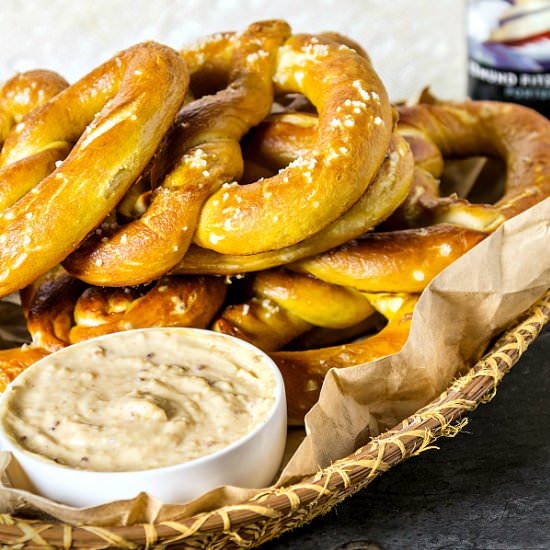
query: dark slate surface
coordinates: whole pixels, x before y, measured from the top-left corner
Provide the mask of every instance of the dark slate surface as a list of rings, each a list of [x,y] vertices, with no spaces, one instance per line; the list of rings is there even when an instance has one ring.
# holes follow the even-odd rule
[[[263,546],[261,550],[278,550],[298,548],[302,550],[345,550],[457,549],[550,549],[550,325],[545,330],[504,379],[494,400],[471,413],[469,425],[455,439],[438,439],[439,451],[429,451],[396,467],[364,490],[345,501],[324,517],[318,518],[308,525]]]

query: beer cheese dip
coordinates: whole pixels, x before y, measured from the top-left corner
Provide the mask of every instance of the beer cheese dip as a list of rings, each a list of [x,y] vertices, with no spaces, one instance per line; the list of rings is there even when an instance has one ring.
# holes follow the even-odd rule
[[[59,464],[79,469],[98,471],[136,471],[175,465],[215,452],[242,438],[267,419],[274,406],[276,391],[276,377],[253,346],[237,346],[228,338],[212,338],[208,331],[195,331],[192,335],[177,329],[150,329],[120,333],[115,338],[100,338],[72,346],[47,358],[21,375],[12,385],[1,412],[3,432],[19,446]]]

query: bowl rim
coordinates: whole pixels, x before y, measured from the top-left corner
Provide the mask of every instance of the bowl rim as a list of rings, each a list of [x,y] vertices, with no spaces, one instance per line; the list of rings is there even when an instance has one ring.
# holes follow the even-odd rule
[[[284,383],[281,373],[273,359],[264,351],[250,343],[230,335],[209,330],[190,327],[148,327],[105,334],[76,343],[56,351],[48,355],[31,365],[11,382],[0,396],[0,451],[16,452],[20,453],[30,460],[64,473],[72,472],[68,475],[75,475],[94,477],[114,477],[125,478],[138,476],[151,477],[161,474],[191,469],[219,459],[252,440],[272,422],[282,408],[286,425],[286,396]],[[6,408],[5,403],[8,397],[12,393],[15,382],[32,370],[38,368],[45,362],[67,350],[92,344],[102,340],[113,338],[119,338],[125,335],[146,332],[174,332],[172,331],[199,334],[208,338],[225,340],[235,346],[247,349],[260,357],[264,365],[269,368],[275,380],[274,401],[266,417],[251,430],[241,437],[222,448],[202,456],[187,461],[161,467],[133,470],[109,471],[82,469],[55,462],[47,457],[24,448],[4,430],[3,414]],[[12,448],[6,448],[6,443]]]

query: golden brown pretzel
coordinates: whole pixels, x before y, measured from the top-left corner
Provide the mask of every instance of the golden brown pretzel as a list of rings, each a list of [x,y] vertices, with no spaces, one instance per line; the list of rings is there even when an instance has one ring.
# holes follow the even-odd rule
[[[72,277],[61,268],[56,268],[21,292],[23,309],[27,318],[27,327],[33,339],[33,346],[52,351],[82,340],[109,333],[136,328],[145,328],[155,326],[188,326],[205,329],[222,304],[225,296],[226,286],[223,278],[203,277],[165,277],[146,287],[109,288],[90,287]]]
[[[453,103],[432,100],[431,104],[399,107],[398,131],[408,141],[415,159],[414,182],[407,198],[390,220],[390,226],[398,228],[423,226],[446,222],[491,232],[503,221],[550,195],[549,172],[546,150],[550,139],[550,123],[533,111],[520,106],[493,102],[475,102]],[[467,157],[472,155],[486,155],[502,158],[506,163],[507,173],[504,196],[494,205],[472,204],[461,198],[439,196],[439,178],[442,174],[445,158]],[[314,138],[315,115],[300,113],[293,113],[279,116],[260,128],[260,138],[253,143],[252,151],[255,162],[269,166],[308,146]]]
[[[256,275],[251,288],[252,298],[245,303],[228,306],[214,324],[214,329],[246,340],[267,351],[277,350],[312,327],[343,328],[354,326],[374,313],[369,300],[373,300],[373,295],[364,296],[359,291],[366,293],[420,293],[435,276],[485,237],[485,233],[443,224],[426,228],[380,233],[370,233],[361,238],[313,257],[302,260],[287,267],[305,275],[282,270],[263,271]]]
[[[349,48],[326,38],[301,35],[292,37],[281,46],[288,33],[288,27],[279,21],[253,25],[242,34],[223,34],[201,44],[200,56],[194,49],[183,53],[200,88],[204,83],[203,70],[216,75],[230,67],[230,86],[216,95],[192,101],[183,110],[169,139],[166,155],[169,166],[183,155],[183,164],[170,174],[183,197],[172,210],[180,209],[180,216],[158,216],[157,229],[133,233],[130,229],[115,229],[113,237],[109,228],[74,254],[64,265],[75,276],[96,284],[127,284],[141,282],[168,270],[184,255],[200,213],[193,240],[205,248],[244,255],[293,245],[327,226],[353,205],[375,177],[387,151],[392,129],[392,113],[383,87],[368,61]],[[304,91],[318,107],[320,128],[312,148],[275,176],[244,186],[232,182],[241,175],[240,152],[237,142],[247,130],[267,114],[271,105],[273,71],[277,91]],[[169,247],[156,245],[166,234],[172,235]],[[132,259],[126,265],[118,261],[116,252]],[[178,169],[183,179],[184,185],[175,182]],[[128,253],[121,254],[121,245],[127,246]],[[288,216],[289,211],[300,212],[299,216]],[[340,73],[345,65],[345,79]],[[226,185],[214,191],[225,180]]]
[[[429,105],[399,106],[398,130],[408,141],[414,156],[417,167],[411,194],[398,213],[400,222],[412,227],[442,223],[451,223],[485,231],[492,231],[504,221],[542,200],[550,195],[550,122],[534,111],[516,104],[484,101],[467,101],[462,103],[439,102]],[[444,158],[461,158],[478,155],[500,158],[506,163],[505,191],[502,198],[493,205],[470,204],[466,200],[453,197],[438,197],[438,180],[443,170]]]
[[[291,393],[289,400],[289,415],[294,423],[299,423],[302,416],[315,402],[323,378],[329,368],[350,366],[373,360],[384,355],[398,352],[407,339],[413,307],[416,301],[415,294],[402,295],[403,302],[398,311],[392,303],[397,293],[420,293],[433,277],[485,237],[486,233],[450,225],[441,224],[421,229],[367,234],[362,238],[325,253],[293,264],[291,268],[317,277],[332,284],[349,286],[366,293],[368,300],[389,319],[388,325],[379,333],[360,342],[332,348],[292,352],[278,352],[271,354],[282,372],[286,387]]]
[[[485,233],[469,229],[443,224],[426,228],[382,233],[369,233],[361,238],[319,255],[291,264],[290,268],[321,280],[311,279],[304,275],[299,277],[286,271],[263,272],[255,276],[258,282],[253,285],[254,298],[247,303],[226,308],[214,325],[215,329],[247,340],[269,351],[279,348],[314,324],[330,326],[324,318],[334,316],[338,306],[348,309],[342,317],[343,326],[352,326],[372,314],[372,306],[389,319],[388,325],[379,333],[361,342],[338,347],[289,352],[274,352],[272,356],[281,368],[287,389],[292,388],[289,403],[289,417],[292,423],[299,424],[303,415],[316,400],[324,376],[330,367],[351,366],[399,351],[407,338],[410,316],[416,300],[415,295],[423,290],[433,277],[485,237]],[[310,300],[303,299],[303,294],[309,295]],[[340,304],[333,304],[335,296]]]
[[[0,89],[0,145],[4,142],[12,127],[20,122],[24,116],[56,95],[69,85],[64,78],[52,71],[42,70],[35,70],[22,73],[19,73],[4,83]]]
[[[86,290],[76,302],[74,311],[75,325],[69,333],[71,343],[108,333],[135,328],[146,328],[156,326],[173,326],[206,328],[223,303],[227,286],[222,278],[200,277],[164,277],[158,280],[149,291],[141,295],[134,289],[92,287]]]
[[[168,143],[164,156],[168,166],[174,166],[161,185],[153,191],[149,207],[142,217],[124,226],[105,227],[100,235],[92,236],[85,245],[71,256],[64,265],[74,275],[92,284],[123,285],[147,282],[165,273],[181,260],[190,244],[204,202],[224,184],[239,179],[242,173],[242,159],[239,144],[242,135],[259,122],[269,113],[273,97],[272,79],[278,49],[290,33],[286,23],[276,21],[250,25],[243,33],[216,35],[181,53],[190,69],[192,91],[200,91],[207,76],[222,82],[225,76],[229,81],[215,95],[206,95],[186,105],[178,116],[173,129],[167,139]]]
[[[305,351],[284,351],[274,352],[270,354],[279,368],[284,380],[287,398],[288,424],[301,425],[305,414],[317,401],[323,380],[330,368],[342,368],[365,363],[395,353],[400,350],[408,338],[413,311],[418,297],[413,294],[399,299],[400,305],[394,313],[386,313],[389,317],[389,322],[380,332],[362,341],[344,345]],[[390,296],[389,301],[395,301],[395,297]]]
[[[251,255],[230,255],[222,254],[195,246],[191,247],[181,263],[174,268],[173,272],[177,274],[223,274],[228,275],[261,270],[281,265],[314,255],[339,245],[368,231],[390,216],[407,195],[413,175],[413,160],[406,142],[396,134],[393,134],[387,156],[374,180],[356,204],[336,221],[314,235],[297,244],[277,250]],[[294,139],[301,126],[309,127],[311,118],[307,115],[282,115],[271,118],[259,127],[252,135],[255,146],[263,151],[263,155],[259,160],[264,164],[276,165],[297,154],[303,142]],[[264,139],[279,142],[277,147],[264,146]],[[263,157],[269,154],[269,160]]]
[[[0,392],[24,369],[50,353],[79,341],[101,335],[133,328],[146,328],[156,326],[188,326],[205,329],[223,303],[226,287],[224,279],[208,277],[166,277],[147,288],[104,288],[90,287],[72,277],[61,267],[57,267],[21,291],[22,304],[27,320],[27,327],[32,337],[32,344],[0,351]]]
[[[29,114],[8,136],[0,156],[0,181],[6,169],[16,162],[36,162],[35,154],[50,148],[64,147],[78,141],[69,155],[58,168],[29,191],[26,181],[12,179],[9,184],[19,190],[22,197],[0,214],[0,296],[27,285],[67,256],[108,214],[146,165],[172,121],[183,99],[187,83],[187,75],[183,60],[172,49],[153,43],[144,43],[124,51]]]
[[[369,301],[360,293],[353,289],[329,284],[314,278],[280,270],[271,270],[258,273],[254,278],[251,290],[253,297],[245,303],[227,306],[211,328],[215,330],[244,339],[266,351],[272,351],[280,349],[295,338],[316,326],[333,329],[348,328],[359,324],[375,312]]]
[[[329,283],[348,286],[367,292],[395,292],[420,293],[436,275],[486,237],[486,233],[448,224],[439,224],[425,228],[379,233],[369,233],[340,247],[295,263],[288,267],[301,272],[311,274]]]
[[[0,350],[0,393],[4,391],[9,383],[15,379],[20,373],[28,367],[49,354],[47,350],[36,347],[23,346],[18,348]]]
[[[0,90],[0,145],[2,145],[12,128],[21,122],[24,117],[30,112],[43,104],[66,88],[68,84],[61,76],[54,72],[42,70],[36,70],[18,74],[6,82]],[[67,143],[57,143],[33,154],[32,160],[24,159],[18,162],[13,163],[1,170],[0,175],[0,210],[13,204],[26,190],[31,188],[54,170],[56,162],[63,159],[70,149]],[[14,180],[20,183],[17,185],[12,184]]]
[[[230,186],[217,192],[206,203],[202,211],[195,237],[196,244],[227,254],[252,254],[293,245],[321,230],[348,210],[360,197],[374,178],[388,149],[392,128],[392,113],[383,85],[367,61],[349,48],[340,46],[331,40],[304,35],[297,35],[290,38],[279,50],[274,80],[277,92],[301,92],[313,102],[319,114],[319,128],[314,149],[272,177],[246,186]]]
[[[355,308],[364,304],[374,307],[390,320],[379,333],[360,342],[340,346],[302,351],[275,351],[271,355],[281,369],[289,397],[288,402],[289,422],[300,425],[305,414],[316,400],[324,377],[330,368],[356,365],[399,351],[407,339],[411,316],[418,293],[422,291],[433,277],[485,237],[485,233],[465,228],[440,224],[428,228],[380,233],[369,233],[362,238],[314,257],[291,264],[289,268],[317,277],[323,281],[291,275],[283,271],[260,273],[254,290],[257,297],[246,304],[227,308],[214,325],[215,329],[246,339],[270,351],[281,347],[291,339],[312,326],[303,319],[308,315],[309,321],[322,319],[322,313],[335,314],[326,289],[338,284],[336,295],[342,292],[354,292],[348,299],[356,298]],[[302,292],[311,293],[312,286],[318,292],[314,297],[318,303],[296,299]],[[348,315],[346,320],[361,321]],[[269,316],[265,314],[275,308]]]

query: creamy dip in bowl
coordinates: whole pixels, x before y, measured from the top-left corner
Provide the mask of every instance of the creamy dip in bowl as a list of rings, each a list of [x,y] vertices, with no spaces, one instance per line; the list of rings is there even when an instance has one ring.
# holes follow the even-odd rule
[[[12,451],[39,492],[55,500],[76,506],[88,506],[119,499],[131,498],[144,491],[165,502],[184,502],[222,484],[256,487],[268,485],[274,477],[282,459],[286,437],[286,406],[283,383],[278,369],[267,355],[249,344],[225,335],[203,330],[184,328],[153,328],[111,334],[76,344],[50,355],[29,368],[12,383],[0,399],[0,440],[3,449]]]

